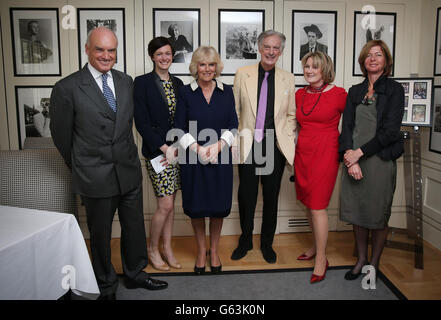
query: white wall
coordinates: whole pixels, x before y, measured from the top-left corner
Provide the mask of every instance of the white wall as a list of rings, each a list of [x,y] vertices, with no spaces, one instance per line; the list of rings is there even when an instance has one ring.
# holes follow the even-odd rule
[[[266,10],[265,28],[273,28],[284,33],[288,37],[285,51],[279,62],[280,67],[291,70],[291,10],[324,10],[337,11],[337,45],[336,84],[347,89],[352,85],[360,82],[362,78],[352,76],[353,34],[354,11],[360,11],[367,2],[359,0],[353,1],[286,1],[282,0],[264,1],[178,0],[108,0],[104,1],[92,0],[41,1],[23,0],[3,0],[0,6],[1,36],[3,49],[4,71],[0,65],[0,149],[17,149],[19,145],[16,112],[15,91],[14,87],[18,85],[52,85],[59,79],[79,69],[78,56],[79,52],[77,30],[60,29],[62,77],[13,77],[12,54],[9,7],[60,7],[60,23],[63,16],[61,9],[64,5],[69,4],[77,8],[125,8],[125,25],[127,73],[134,77],[150,71],[153,65],[146,53],[147,42],[153,37],[152,18],[152,8],[201,8],[201,44],[210,44],[217,48],[217,8],[233,8],[238,9],[261,8]],[[368,3],[373,5],[377,12],[397,12],[395,59],[395,77],[409,77],[412,72],[422,76],[433,76],[433,59],[436,17],[436,8],[441,6],[441,0],[398,0],[372,1]],[[441,205],[438,200],[441,189],[441,155],[428,151],[429,129],[422,128],[422,148],[424,212],[424,238],[441,249]],[[295,200],[294,184],[289,181],[290,173],[287,169],[283,178],[279,204],[279,224],[276,232],[306,231],[304,207]],[[398,182],[392,210],[391,226],[406,227],[403,173],[403,162],[398,159]],[[235,173],[232,213],[224,222],[223,234],[240,234],[237,198],[238,179]],[[147,227],[156,207],[156,200],[142,160],[144,179],[144,212]],[[329,206],[330,230],[343,230],[349,228],[338,220],[338,196],[340,191],[339,178]],[[191,235],[192,231],[189,219],[183,214],[181,206],[181,197],[179,192],[176,202],[175,235]],[[262,202],[259,195],[256,216],[256,232],[260,230]],[[79,217],[83,230],[87,236],[86,220],[83,209]],[[221,78],[225,82],[230,84],[234,81],[232,76]],[[119,228],[116,217],[114,236],[119,236]],[[297,76],[295,81],[299,84],[304,83],[303,76]],[[191,77],[181,77],[186,84],[190,81]],[[438,76],[434,82],[441,85],[441,80]],[[141,140],[137,134],[137,144],[141,146]]]

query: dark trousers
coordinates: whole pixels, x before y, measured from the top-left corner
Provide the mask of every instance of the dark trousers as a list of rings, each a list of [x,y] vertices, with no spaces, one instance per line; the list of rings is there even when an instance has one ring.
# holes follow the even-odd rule
[[[123,270],[124,274],[130,278],[135,279],[143,276],[142,270],[147,266],[148,260],[147,255],[146,236],[144,226],[142,187],[141,185],[132,191],[125,194],[106,198],[93,198],[81,196],[86,210],[88,227],[90,234],[90,241],[93,269],[102,295],[108,295],[116,292],[118,282],[117,275],[111,262],[111,249],[110,245],[112,226],[112,222],[117,208],[121,227],[121,254]]]
[[[262,184],[263,190],[263,215],[261,233],[261,246],[272,246],[277,223],[278,199],[280,187],[286,161],[284,156],[279,150],[275,142],[274,147],[274,169],[270,175],[256,175],[256,168],[259,166],[253,161],[249,164],[242,164],[238,165],[239,177],[238,201],[239,205],[240,221],[242,232],[239,241],[239,245],[248,248],[252,248],[252,237],[254,226],[254,217],[257,200],[259,185],[259,180]]]

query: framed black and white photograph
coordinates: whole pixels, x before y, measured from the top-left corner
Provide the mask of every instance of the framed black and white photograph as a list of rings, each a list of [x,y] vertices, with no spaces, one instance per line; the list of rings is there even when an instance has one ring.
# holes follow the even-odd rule
[[[88,58],[85,49],[88,33],[93,29],[97,27],[104,26],[112,30],[116,35],[118,39],[117,56],[116,62],[113,68],[122,72],[126,72],[125,45],[125,8],[114,8],[110,9],[100,8],[77,8],[78,35],[79,65],[80,70],[88,62]]]
[[[404,103],[404,112],[402,124],[404,126],[431,126],[431,113],[433,102],[433,78],[393,78],[397,81],[402,84],[405,92]]]
[[[337,11],[322,11],[300,10],[292,10],[292,56],[291,71],[296,75],[303,75],[303,70],[301,60],[308,52],[320,51],[326,53],[332,60],[334,64],[334,71],[336,67],[336,41],[337,19]]]
[[[28,8],[10,8],[11,27],[13,47],[14,76],[61,76],[61,60],[60,56],[59,23],[58,8],[44,8],[40,9]]]
[[[50,97],[52,90],[52,86],[16,86],[15,88],[17,115],[17,120],[19,136],[19,141],[20,149],[23,149],[23,147],[27,138],[51,138],[49,109],[50,107]]]
[[[437,13],[436,32],[435,44],[434,61],[434,76],[440,76],[441,74],[441,21],[440,23],[441,15],[441,7],[437,9]]]
[[[430,133],[429,150],[433,152],[440,153],[441,155],[441,86],[434,86],[434,103],[433,112],[432,116],[433,122]]]
[[[163,36],[169,39],[175,52],[173,59],[173,62],[170,68],[170,72],[175,75],[190,75],[189,70],[192,54],[200,45],[200,9],[175,9],[153,8],[153,33],[154,37]]]
[[[391,53],[393,60],[395,60],[396,18],[396,13],[384,13],[380,12],[370,13],[372,12],[364,13],[357,10],[354,14],[354,36],[353,59],[353,76],[363,76],[359,65],[358,60],[362,47],[368,42],[372,40],[381,40],[385,42]],[[391,74],[393,77],[394,71],[394,66],[393,64]]]
[[[224,64],[224,69],[221,75],[234,75],[237,69],[243,66],[255,64],[260,60],[259,56],[257,40],[259,34],[264,31],[265,21],[265,10],[248,10],[226,9],[218,9],[218,18],[219,24],[218,28],[219,36],[218,34],[219,43],[218,45],[220,56]]]

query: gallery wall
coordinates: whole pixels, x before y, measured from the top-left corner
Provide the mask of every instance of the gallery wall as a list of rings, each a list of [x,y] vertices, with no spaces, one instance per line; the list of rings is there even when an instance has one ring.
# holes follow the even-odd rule
[[[36,95],[45,95],[40,87],[51,87],[58,80],[81,68],[84,43],[80,43],[86,28],[84,20],[90,15],[102,20],[106,17],[117,21],[120,33],[123,24],[123,51],[119,48],[118,57],[125,61],[122,65],[127,73],[133,77],[152,71],[152,62],[145,53],[148,41],[160,30],[164,31],[167,20],[190,21],[193,13],[197,11],[199,28],[194,30],[185,30],[191,39],[201,45],[211,44],[218,49],[226,45],[226,35],[228,31],[222,21],[236,18],[235,13],[242,12],[245,26],[249,15],[252,19],[262,11],[264,18],[258,28],[269,29],[273,28],[284,33],[287,38],[284,54],[279,61],[278,66],[296,74],[296,86],[305,85],[297,60],[299,47],[306,37],[301,30],[306,23],[315,23],[323,27],[329,53],[336,63],[336,84],[347,89],[363,80],[354,69],[354,48],[362,41],[356,24],[354,38],[354,21],[360,18],[353,12],[361,12],[364,6],[369,4],[388,21],[392,18],[395,23],[393,29],[387,28],[395,35],[394,56],[394,77],[406,78],[411,76],[434,77],[433,66],[436,30],[436,13],[441,1],[421,0],[389,0],[386,4],[381,1],[286,1],[282,0],[264,1],[178,0],[138,0],[120,1],[116,0],[94,1],[78,0],[56,1],[4,0],[0,4],[1,41],[0,88],[0,149],[23,149],[23,131],[20,127],[20,100],[36,90]],[[58,47],[60,75],[39,76],[32,74],[17,74],[19,61],[15,60],[11,19],[15,20],[11,8],[58,9],[59,49]],[[429,150],[430,128],[423,126],[420,130],[422,138],[423,204],[424,238],[441,249],[441,154]],[[294,184],[290,180],[292,168],[287,167],[283,178],[279,204],[279,221],[276,233],[308,231],[304,208],[295,198]],[[396,227],[406,228],[403,164],[402,157],[398,162],[398,180],[390,224]],[[237,198],[238,177],[235,171],[232,214],[224,222],[223,234],[240,234]],[[144,209],[146,229],[156,208],[156,201],[142,161],[144,178]],[[338,220],[338,198],[340,190],[339,177],[329,207],[330,230],[348,230],[352,228]],[[176,200],[175,235],[191,235],[192,231],[189,219],[182,213],[180,193]],[[244,63],[254,63],[254,60],[242,61],[226,58],[228,75],[222,76],[222,82],[233,84],[235,68]],[[178,65],[174,71],[187,84],[193,79],[186,74],[186,66]],[[256,232],[260,230],[262,200],[259,196],[256,214]],[[85,211],[80,206],[80,224],[87,238]],[[113,237],[119,236],[118,217],[116,217]],[[435,85],[441,84],[441,78],[436,76]],[[141,146],[140,136],[136,134],[137,144]]]
[[[422,175],[423,205],[423,225],[424,239],[435,245],[437,248],[441,248],[441,154],[433,151],[433,144],[430,146],[431,130],[428,128],[423,128],[421,135],[421,153]],[[439,29],[441,25],[441,21],[437,21],[437,14],[439,15],[441,4],[441,0],[426,0],[422,2],[421,11],[421,21],[416,45],[414,45],[418,50],[418,56],[412,62],[417,68],[418,76],[434,76],[434,59],[436,53],[437,55],[437,61],[441,60],[439,49],[440,44],[439,39],[441,33]],[[435,89],[441,86],[441,76],[435,76]],[[434,107],[441,105],[441,101],[435,100]],[[435,43],[438,36],[437,49],[435,52]]]

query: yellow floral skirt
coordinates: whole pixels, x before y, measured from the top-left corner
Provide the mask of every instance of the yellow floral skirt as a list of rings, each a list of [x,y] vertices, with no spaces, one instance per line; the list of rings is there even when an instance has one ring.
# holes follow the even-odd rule
[[[157,174],[153,168],[149,160],[146,160],[146,165],[147,171],[151,181],[154,192],[156,197],[162,197],[174,194],[177,190],[181,189],[180,171],[179,164],[173,165],[169,164],[166,169]]]

